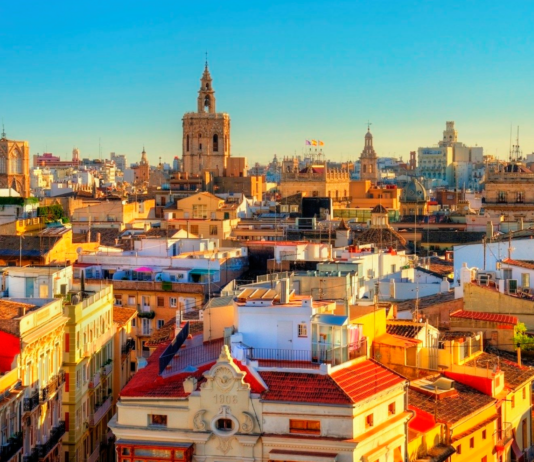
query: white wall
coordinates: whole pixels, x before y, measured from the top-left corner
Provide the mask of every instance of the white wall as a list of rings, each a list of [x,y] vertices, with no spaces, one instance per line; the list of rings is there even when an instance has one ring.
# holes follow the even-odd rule
[[[466,263],[469,268],[477,267],[481,270],[484,268],[484,249],[483,244],[473,244],[469,245],[462,245],[454,246],[454,271],[455,279],[453,285],[457,285],[457,281],[460,277],[460,273],[463,263]],[[508,258],[508,250],[509,244],[507,240],[503,242],[486,243],[486,271],[495,271],[497,262]],[[517,239],[511,241],[512,249],[511,255],[512,259],[521,260],[534,260],[534,240],[530,239]]]

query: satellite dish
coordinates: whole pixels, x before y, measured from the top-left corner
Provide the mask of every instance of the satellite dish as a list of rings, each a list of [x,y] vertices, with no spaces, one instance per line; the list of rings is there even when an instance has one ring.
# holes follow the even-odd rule
[[[76,253],[79,255],[81,255],[82,251],[83,253],[83,249],[82,247],[78,247],[76,250]]]

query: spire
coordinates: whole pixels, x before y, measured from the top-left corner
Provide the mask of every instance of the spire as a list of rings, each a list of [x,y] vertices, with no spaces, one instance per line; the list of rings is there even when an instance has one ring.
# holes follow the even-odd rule
[[[6,139],[6,137],[5,128],[4,123],[2,119],[2,130],[1,139]]]
[[[198,97],[197,104],[197,108],[199,113],[215,113],[215,100],[214,91],[212,85],[212,79],[209,71],[207,57],[207,51],[206,56],[205,68],[203,74],[201,78],[201,84]]]

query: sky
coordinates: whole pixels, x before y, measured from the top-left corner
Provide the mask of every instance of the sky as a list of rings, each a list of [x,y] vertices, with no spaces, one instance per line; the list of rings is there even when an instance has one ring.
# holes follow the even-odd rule
[[[440,139],[447,120],[455,120],[460,142],[485,147],[485,152],[506,158],[509,148],[511,126],[520,128],[520,143],[524,154],[534,152],[534,27],[534,3],[527,1],[360,1],[182,1],[128,1],[54,2],[0,0],[0,63],[0,113],[8,138],[30,141],[31,154],[51,152],[66,159],[77,146],[83,157],[108,157],[110,152],[127,155],[128,162],[138,161],[144,145],[151,163],[171,162],[175,155],[181,156],[181,117],[194,109],[207,50],[218,111],[231,114],[231,155],[248,157],[249,165],[302,152],[305,139],[320,139],[330,160],[355,160],[361,152],[369,120],[377,155],[409,158],[409,152],[421,146],[434,146]]]

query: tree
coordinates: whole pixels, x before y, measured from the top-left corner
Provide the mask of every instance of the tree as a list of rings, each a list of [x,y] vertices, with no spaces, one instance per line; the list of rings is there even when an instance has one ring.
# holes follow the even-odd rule
[[[527,329],[524,323],[518,323],[514,331],[514,341],[515,347],[520,347],[524,351],[534,351],[534,337],[530,336],[531,335],[526,334]]]

